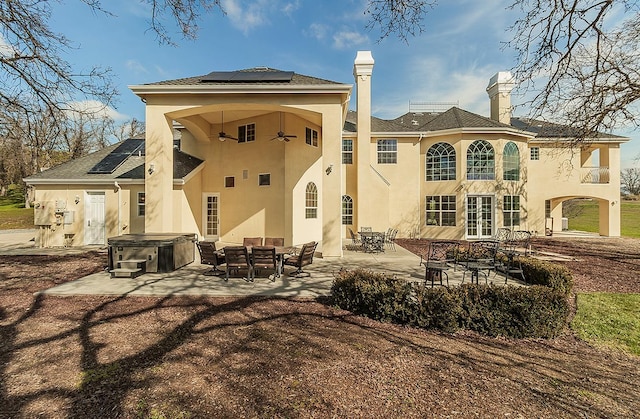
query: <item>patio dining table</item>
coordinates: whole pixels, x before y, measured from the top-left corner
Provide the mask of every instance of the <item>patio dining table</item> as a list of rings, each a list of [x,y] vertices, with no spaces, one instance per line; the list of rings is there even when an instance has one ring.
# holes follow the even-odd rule
[[[384,252],[385,240],[385,232],[378,232],[360,231],[359,233],[361,237],[362,245],[365,252],[371,252],[369,253],[378,252]]]
[[[264,247],[275,248],[276,257],[277,265],[277,273],[278,275],[282,274],[283,270],[285,256],[295,254],[296,248],[289,246],[261,246]],[[246,246],[248,253],[251,259],[253,246]],[[224,249],[221,250],[224,252]]]

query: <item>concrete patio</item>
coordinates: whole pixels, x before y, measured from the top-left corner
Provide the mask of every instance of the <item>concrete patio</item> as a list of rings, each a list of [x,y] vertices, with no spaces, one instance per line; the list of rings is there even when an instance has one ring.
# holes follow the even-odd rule
[[[350,240],[345,240],[344,256],[340,258],[314,258],[313,264],[304,268],[311,276],[303,278],[294,278],[285,274],[273,281],[264,276],[257,276],[254,282],[249,282],[242,278],[232,278],[226,283],[222,277],[204,275],[211,267],[207,265],[201,265],[196,251],[196,261],[171,273],[147,273],[136,278],[111,278],[108,272],[101,272],[71,281],[40,292],[49,295],[122,295],[145,296],[188,295],[229,296],[276,296],[288,298],[312,298],[329,295],[334,276],[342,269],[350,270],[360,268],[381,272],[412,282],[424,282],[425,268],[420,263],[420,257],[399,246],[381,253],[366,253],[349,249]],[[105,265],[107,264],[106,247],[45,248],[35,248],[32,239],[34,234],[34,230],[18,230],[9,232],[0,232],[0,255],[57,255],[80,254],[92,250],[105,252]],[[463,278],[463,271],[450,269],[448,273],[450,286],[460,285]],[[487,282],[502,286],[505,279],[503,275],[491,273]],[[551,254],[535,254],[539,259],[558,260],[563,255]],[[525,285],[522,281],[511,278],[508,283],[512,285]],[[465,282],[470,282],[470,275],[466,274]],[[284,271],[291,273],[293,268],[289,267]],[[484,276],[479,280],[483,284]]]

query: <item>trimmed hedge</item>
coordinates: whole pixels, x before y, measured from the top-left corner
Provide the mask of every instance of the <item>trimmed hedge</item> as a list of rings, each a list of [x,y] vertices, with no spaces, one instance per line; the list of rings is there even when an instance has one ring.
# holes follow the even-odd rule
[[[400,279],[364,269],[340,272],[334,280],[332,287],[333,302],[339,307],[377,320],[409,325],[422,328],[439,330],[449,333],[462,329],[472,330],[490,336],[505,336],[517,338],[533,337],[550,338],[559,335],[565,328],[570,311],[568,297],[572,284],[571,274],[562,267],[526,258],[522,262],[526,277],[531,282],[547,284],[525,287],[464,284],[458,287],[429,287],[424,284],[412,284]]]

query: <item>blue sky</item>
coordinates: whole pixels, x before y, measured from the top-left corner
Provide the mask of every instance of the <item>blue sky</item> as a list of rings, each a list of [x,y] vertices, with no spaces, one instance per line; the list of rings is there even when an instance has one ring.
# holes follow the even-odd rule
[[[383,118],[394,118],[408,111],[409,102],[456,102],[462,108],[485,116],[489,115],[489,100],[485,90],[490,77],[498,71],[509,70],[515,65],[513,52],[502,48],[502,42],[510,40],[511,34],[505,30],[515,19],[515,13],[507,9],[512,0],[469,0],[443,1],[426,17],[426,31],[419,37],[409,38],[408,44],[394,37],[379,41],[379,32],[366,30],[365,0],[222,0],[227,16],[215,9],[201,19],[198,39],[191,41],[174,36],[177,46],[160,45],[148,29],[150,14],[148,6],[136,0],[109,0],[102,3],[114,16],[95,13],[80,1],[68,1],[56,7],[49,22],[54,30],[67,36],[76,47],[67,58],[74,68],[85,69],[95,66],[110,67],[121,95],[114,111],[117,118],[144,120],[144,105],[126,86],[223,71],[266,66],[353,85],[353,61],[358,50],[371,50],[376,61],[372,81],[372,107],[374,115]],[[623,166],[631,166],[633,157],[640,156],[638,139],[623,146]],[[616,134],[637,138],[639,132],[621,129]],[[526,109],[517,109],[515,115],[523,115]],[[521,99],[513,96],[515,105]]]

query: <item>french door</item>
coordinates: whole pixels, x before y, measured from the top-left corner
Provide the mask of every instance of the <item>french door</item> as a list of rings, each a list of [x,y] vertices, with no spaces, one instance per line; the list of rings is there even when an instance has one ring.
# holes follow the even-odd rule
[[[468,195],[466,205],[466,235],[468,239],[479,239],[490,238],[493,234],[495,206],[494,204],[495,198],[491,195]]]
[[[219,216],[220,210],[220,193],[207,193],[203,195],[203,234],[205,239],[211,240],[215,241],[219,239],[220,220]]]

